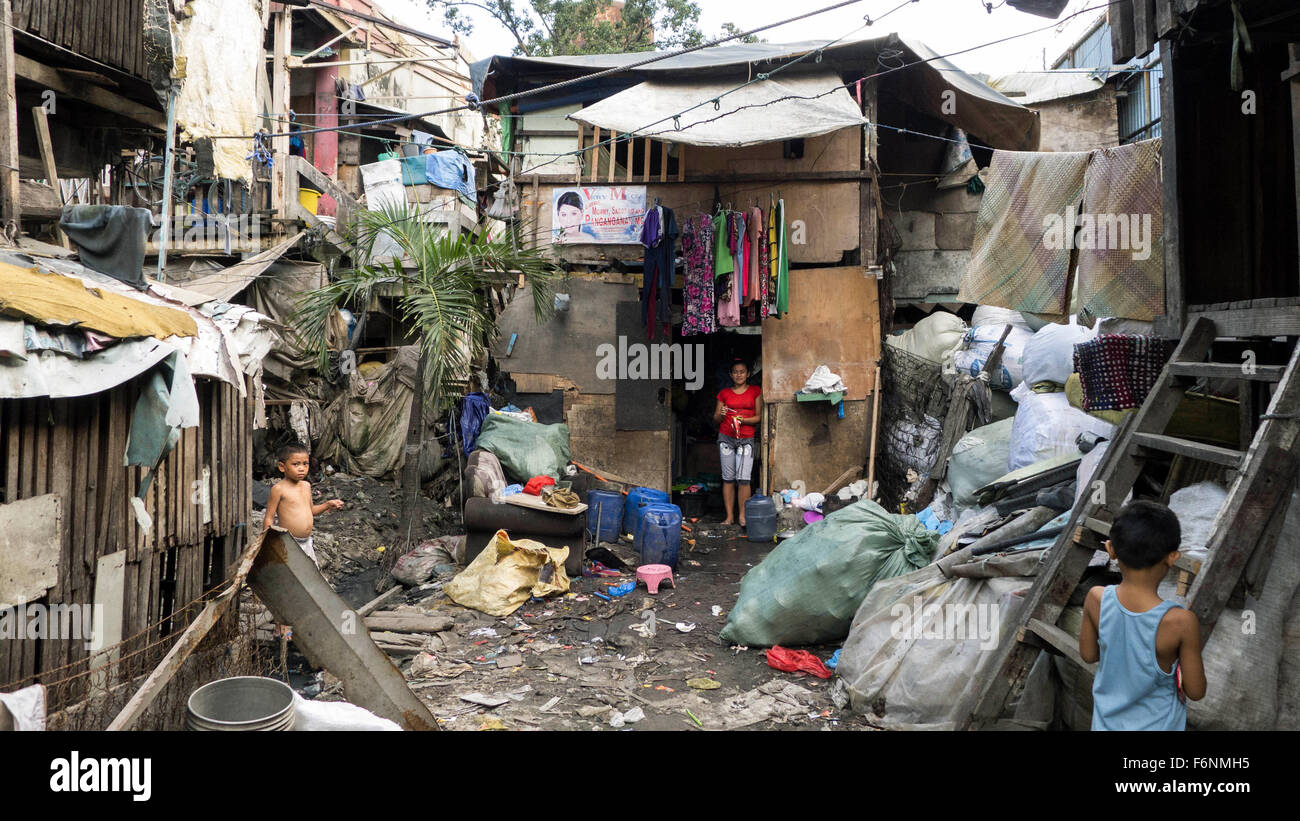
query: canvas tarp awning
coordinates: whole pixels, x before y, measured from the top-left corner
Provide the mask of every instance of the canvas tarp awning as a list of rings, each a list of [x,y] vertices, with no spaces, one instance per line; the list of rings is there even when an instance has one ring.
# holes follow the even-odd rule
[[[296,233],[276,245],[225,269],[193,279],[178,287],[161,283],[149,282],[170,297],[187,305],[193,306],[212,301],[227,302],[242,291],[297,243],[303,234]]]
[[[867,121],[837,75],[830,73],[784,74],[733,90],[739,84],[733,80],[699,78],[691,80],[651,79],[604,99],[573,114],[570,119],[623,134],[636,132],[668,141],[700,146],[737,147],[816,136],[848,127],[861,126]],[[678,129],[671,117],[686,108],[700,106],[680,116]],[[647,128],[656,119],[664,120]],[[719,109],[711,102],[717,98]]]

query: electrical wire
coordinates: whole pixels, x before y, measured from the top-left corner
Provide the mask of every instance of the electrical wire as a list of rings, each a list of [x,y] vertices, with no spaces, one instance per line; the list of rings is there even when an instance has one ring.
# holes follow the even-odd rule
[[[634,70],[641,67],[715,46],[733,40],[750,36],[774,28],[858,3],[865,0],[842,0],[835,4],[746,31],[738,32],[697,45],[668,52],[653,52],[654,56],[643,60],[523,91],[440,110],[396,116],[387,120],[372,122],[371,125],[387,122],[401,122],[460,111],[481,109],[487,106],[557,90],[588,81]],[[353,126],[340,126],[292,132],[301,135],[331,131],[341,131]],[[214,135],[211,139],[253,139],[255,135]],[[289,132],[264,135],[273,138],[290,136]]]

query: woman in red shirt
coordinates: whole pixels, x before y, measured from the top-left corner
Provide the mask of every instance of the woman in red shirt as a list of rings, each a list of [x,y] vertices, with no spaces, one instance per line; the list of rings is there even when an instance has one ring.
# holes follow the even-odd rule
[[[748,385],[749,369],[744,362],[736,361],[729,371],[734,385],[719,391],[713,420],[719,425],[719,446],[721,459],[724,501],[726,510],[725,526],[738,521],[741,526],[745,526],[744,506],[751,494],[750,475],[752,471],[755,426],[760,422],[762,403],[760,387]]]

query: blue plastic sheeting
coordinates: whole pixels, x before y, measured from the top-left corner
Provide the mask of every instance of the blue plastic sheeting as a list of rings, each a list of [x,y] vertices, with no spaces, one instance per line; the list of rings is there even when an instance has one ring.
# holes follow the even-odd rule
[[[476,197],[475,170],[466,156],[452,149],[433,153],[401,158],[403,185],[431,184],[438,187],[456,191],[472,203]]]
[[[482,424],[489,411],[490,401],[486,395],[480,392],[469,393],[464,399],[460,417],[460,431],[465,455],[468,456],[475,448]]]

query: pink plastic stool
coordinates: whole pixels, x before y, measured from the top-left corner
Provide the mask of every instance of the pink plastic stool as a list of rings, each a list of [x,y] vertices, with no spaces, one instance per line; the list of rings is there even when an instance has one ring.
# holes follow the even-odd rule
[[[636,577],[638,581],[644,581],[651,596],[657,594],[658,587],[665,580],[671,583],[675,590],[675,584],[671,566],[658,564],[639,565],[636,570]]]

